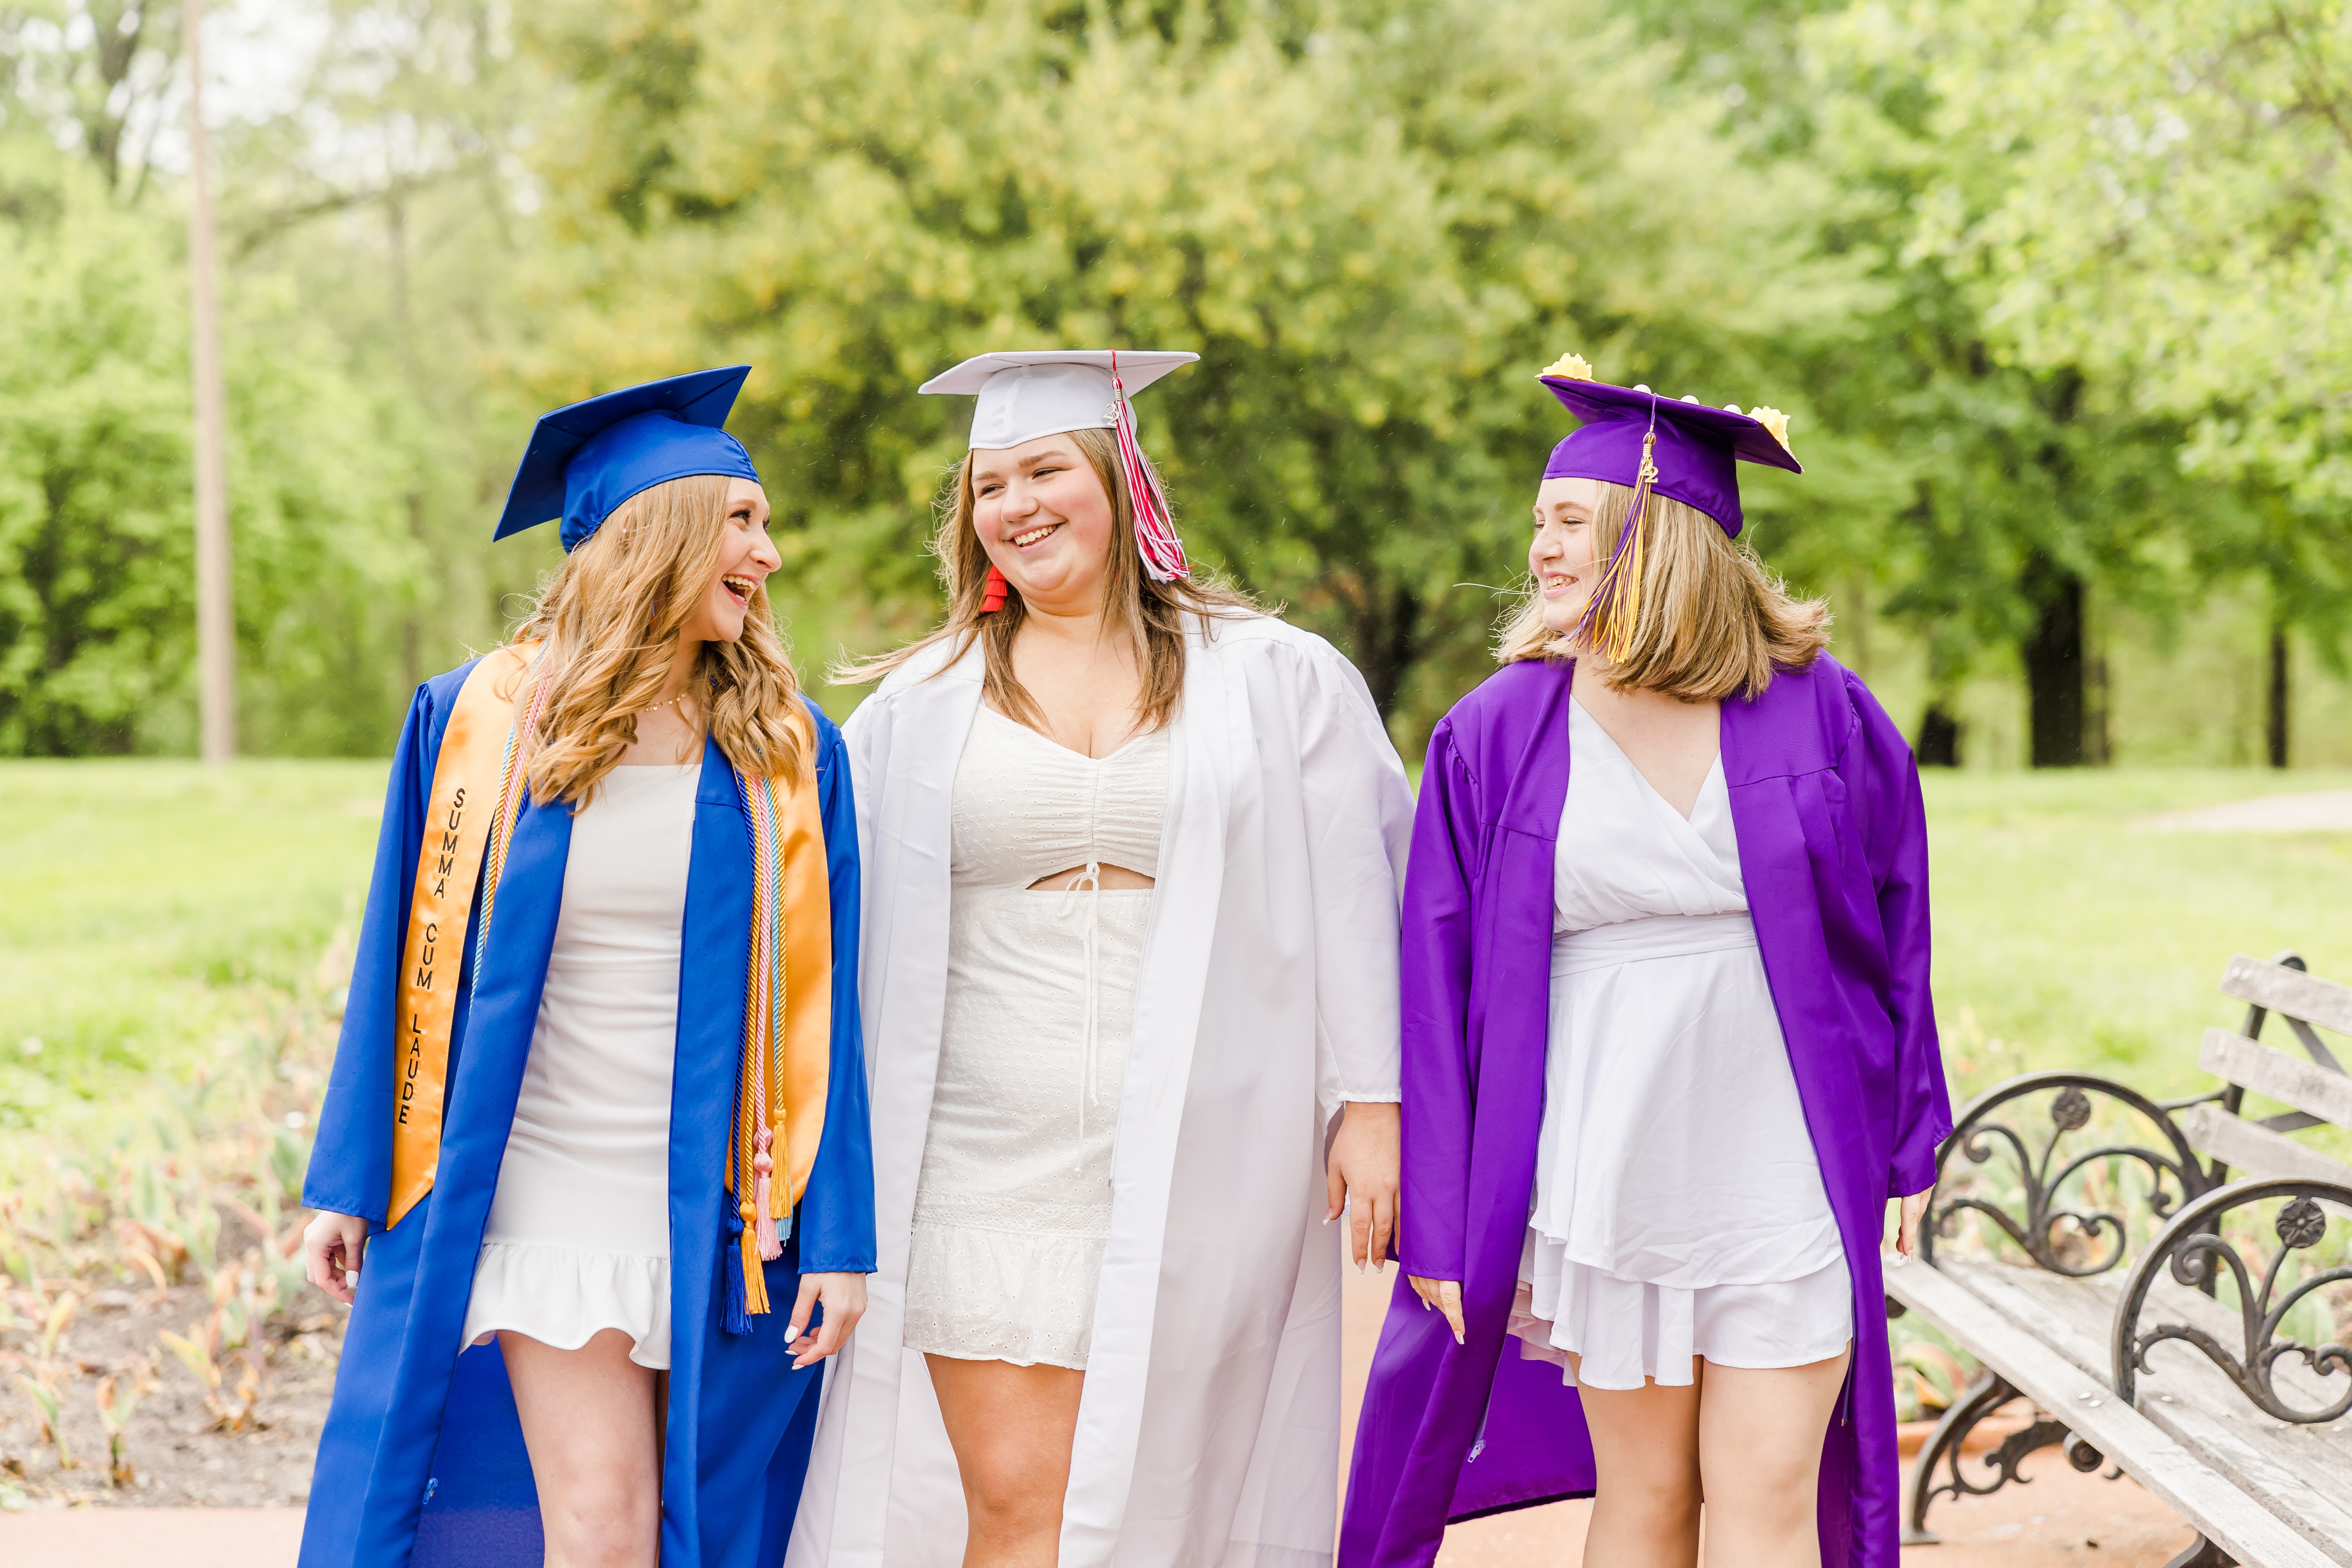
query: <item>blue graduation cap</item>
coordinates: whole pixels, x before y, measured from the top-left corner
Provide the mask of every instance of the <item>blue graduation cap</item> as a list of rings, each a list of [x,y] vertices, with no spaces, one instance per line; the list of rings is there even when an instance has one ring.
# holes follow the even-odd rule
[[[633,496],[656,484],[689,476],[719,475],[759,481],[760,477],[742,446],[721,427],[751,366],[737,365],[672,377],[608,393],[546,414],[538,420],[493,537],[499,540],[560,516],[562,546],[567,554],[593,535],[608,515]]]

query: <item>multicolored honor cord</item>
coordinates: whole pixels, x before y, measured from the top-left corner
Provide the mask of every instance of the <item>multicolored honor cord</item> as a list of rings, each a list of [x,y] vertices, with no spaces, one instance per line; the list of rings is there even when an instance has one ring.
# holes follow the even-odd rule
[[[1117,351],[1111,353],[1111,374],[1114,384],[1113,408],[1118,446],[1132,506],[1138,545],[1147,571],[1153,580],[1163,582],[1190,577],[1189,564],[1162,489],[1142,454],[1135,432],[1133,411],[1118,372]]]
[[[735,1119],[730,1138],[729,1189],[738,1199],[740,1271],[730,1271],[725,1324],[730,1332],[749,1332],[751,1317],[772,1310],[761,1265],[782,1256],[783,1237],[777,1221],[789,1220],[793,1196],[788,1173],[780,1194],[774,1187],[774,1152],[782,1144],[786,1118],[781,1061],[787,998],[786,913],[783,893],[783,835],[774,778],[754,776],[739,766],[735,771],[746,810],[753,878],[750,954]]]

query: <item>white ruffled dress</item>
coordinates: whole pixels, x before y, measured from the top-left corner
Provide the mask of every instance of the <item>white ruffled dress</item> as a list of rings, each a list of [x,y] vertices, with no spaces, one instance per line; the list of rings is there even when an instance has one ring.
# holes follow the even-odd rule
[[[1109,865],[1156,877],[1169,784],[1170,736],[1155,730],[1099,760],[1080,755],[983,705],[966,742],[953,784],[949,964],[940,1056],[912,1222],[903,1341],[907,1349],[959,1359],[1086,1368],[1111,1208],[1114,1143],[1143,948],[1154,895],[1150,889],[1097,890],[1093,873]],[[1053,889],[1031,890],[1033,881],[1081,866],[1088,872]]]
[[[1581,705],[1570,702],[1572,768],[1558,844],[1547,1087],[1532,1208],[1512,1326],[1526,1356],[1559,1362],[1580,1355],[1583,1386],[1610,1390],[1694,1382],[1693,1357],[1733,1367],[1794,1367],[1838,1355],[1853,1333],[1849,1275],[1748,912],[1723,766],[1718,757],[1687,820],[1667,804]]]
[[[670,1366],[670,1241],[667,1182],[683,918],[699,764],[616,766],[573,819],[561,908],[525,1074],[478,1262],[462,1339],[469,1346],[506,1329],[559,1349],[578,1349],[601,1329],[618,1329],[632,1338],[631,1360],[657,1371]]]

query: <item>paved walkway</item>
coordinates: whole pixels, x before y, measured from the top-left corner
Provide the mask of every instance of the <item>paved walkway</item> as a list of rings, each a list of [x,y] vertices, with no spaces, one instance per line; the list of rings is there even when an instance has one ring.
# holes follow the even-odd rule
[[[2160,1568],[2191,1539],[2189,1528],[2133,1482],[2080,1475],[2047,1449],[2025,1466],[2031,1485],[2007,1487],[1991,1498],[1942,1502],[1930,1519],[1945,1543],[1904,1551],[1904,1568],[2046,1568],[2096,1563],[2101,1568]],[[0,1563],[10,1568],[81,1568],[100,1563],[155,1564],[157,1568],[293,1568],[303,1515],[299,1510],[177,1510],[91,1509],[0,1513]],[[1475,1521],[1449,1531],[1438,1568],[1580,1568],[1589,1503],[1561,1503]],[[1360,1392],[1393,1276],[1358,1275],[1347,1270],[1344,1429],[1351,1437]]]
[[[2165,814],[2139,819],[2131,826],[2146,831],[2221,833],[2352,833],[2352,791],[2327,791],[2267,795],[2202,808]]]
[[[1903,1550],[1903,1568],[2060,1568],[2094,1563],[2100,1568],[2161,1568],[2192,1539],[2192,1530],[2129,1479],[2111,1482],[2074,1471],[2053,1450],[2044,1450],[2023,1466],[2030,1485],[2006,1487],[1990,1498],[1941,1501],[1929,1519],[1943,1543]],[[1580,1568],[1591,1503],[1568,1501],[1480,1520],[1449,1529],[1436,1568]],[[1357,1275],[1350,1265],[1346,1271],[1343,1436],[1350,1446],[1360,1394],[1395,1275]]]
[[[291,1568],[296,1560],[304,1514],[299,1509],[244,1510],[108,1508],[102,1509],[37,1510],[0,1514],[0,1563],[10,1568],[90,1568],[94,1564],[147,1565],[151,1568]]]

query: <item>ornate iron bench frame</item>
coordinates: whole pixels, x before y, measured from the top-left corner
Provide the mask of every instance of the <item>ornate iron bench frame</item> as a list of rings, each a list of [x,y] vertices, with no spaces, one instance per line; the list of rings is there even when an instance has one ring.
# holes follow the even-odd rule
[[[2135,1165],[2147,1179],[2140,1201],[2162,1226],[2130,1263],[2112,1324],[2110,1388],[2125,1406],[2133,1405],[2151,1347],[2170,1340],[2192,1345],[2219,1366],[2255,1408],[2282,1424],[2331,1424],[2352,1410],[2352,1386],[2335,1403],[2313,1409],[2279,1390],[2274,1375],[2283,1362],[2296,1362],[2317,1375],[2352,1372],[2352,1349],[2342,1342],[2306,1343],[2284,1331],[2286,1315],[2317,1290],[2352,1279],[2352,1266],[2299,1277],[2281,1289],[2290,1261],[2326,1236],[2330,1205],[2352,1210],[2352,1183],[2322,1178],[2333,1163],[2277,1135],[2324,1121],[2300,1110],[2258,1121],[2238,1120],[2248,1085],[2226,1079],[2218,1089],[2182,1100],[2157,1100],[2096,1073],[2053,1071],[2027,1074],[1995,1086],[1969,1105],[1938,1153],[1937,1180],[1920,1234],[1919,1264],[1935,1268],[1938,1240],[1951,1238],[1962,1215],[1975,1214],[2023,1252],[2039,1270],[2084,1280],[2114,1271],[2130,1256],[2132,1229],[2119,1202],[2105,1206],[2064,1196],[2093,1166]],[[1904,1542],[1934,1543],[1926,1515],[1937,1498],[1989,1495],[2015,1481],[2026,1456],[2055,1445],[2079,1471],[2099,1470],[2110,1458],[2050,1411],[2007,1436],[1985,1457],[1986,1479],[1972,1479],[1961,1470],[1963,1442],[1984,1420],[2027,1395],[1992,1370],[1957,1396],[1918,1453],[1906,1494]],[[2316,1068],[2341,1079],[2345,1069],[2306,1020],[2253,1001],[2240,1037],[2213,1030],[2200,1060],[2210,1068],[2260,1065],[2243,1054],[2277,1011]],[[2211,1298],[2227,1274],[2239,1303],[2236,1345],[2200,1325],[2155,1320],[2150,1290],[2165,1276]],[[2284,1199],[2273,1226],[2277,1241],[2258,1274],[2221,1236],[2222,1221],[2232,1212]],[[2022,1197],[2007,1206],[1949,1181],[2008,1151],[2022,1178]],[[2234,960],[2223,988],[2240,996],[2276,995],[2277,969],[2304,973],[2303,960],[2288,952],[2270,965]],[[2070,1147],[2070,1136],[2092,1125],[2100,1100],[2138,1121],[2146,1139]],[[2219,1152],[2201,1160],[2196,1148],[2219,1143],[2314,1170],[2235,1180]],[[2168,1568],[2217,1568],[2237,1561],[2202,1535]],[[2048,1129],[2022,1125],[2017,1113],[2047,1094]],[[2311,1071],[2265,1047],[2253,1047],[2301,1072]],[[1890,1294],[1890,1319],[1906,1310]],[[2215,1113],[2237,1124],[2217,1128]]]

